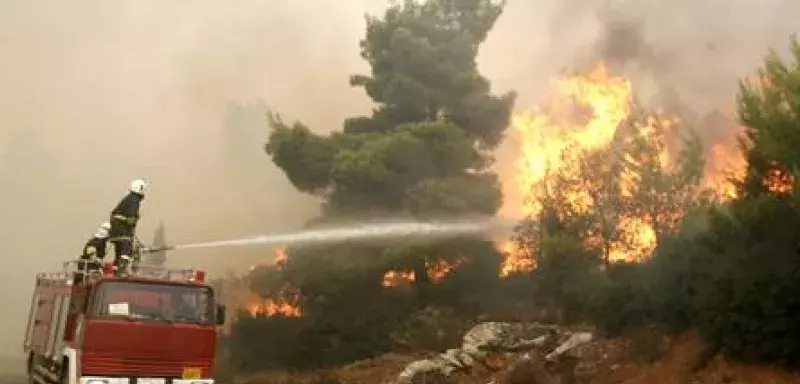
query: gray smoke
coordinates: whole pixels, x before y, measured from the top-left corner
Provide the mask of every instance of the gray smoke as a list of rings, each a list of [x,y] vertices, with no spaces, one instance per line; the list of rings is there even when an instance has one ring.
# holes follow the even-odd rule
[[[5,314],[0,318],[0,340],[10,353],[17,353],[35,272],[58,266],[61,260],[73,257],[124,192],[131,178],[146,177],[153,183],[145,202],[140,233],[145,241],[163,219],[170,240],[178,243],[198,239],[235,238],[243,234],[295,230],[316,213],[316,200],[297,194],[260,149],[267,133],[263,115],[264,107],[274,108],[289,118],[300,118],[321,133],[339,128],[342,118],[368,112],[371,105],[362,92],[348,87],[348,75],[369,70],[358,55],[358,40],[363,34],[365,12],[378,13],[386,6],[384,0],[307,0],[171,1],[137,0],[105,1],[7,0],[0,3],[0,191],[0,251],[5,256],[6,288],[0,295]],[[584,66],[598,56],[610,58],[653,95],[662,94],[667,84],[676,99],[701,114],[731,105],[738,78],[753,70],[769,46],[782,51],[791,32],[797,31],[800,2],[792,0],[731,1],[644,0],[626,5],[612,4],[623,24],[600,17],[610,7],[602,0],[512,0],[481,52],[480,67],[499,91],[514,89],[520,92],[520,109],[546,97],[548,82],[559,69]],[[214,273],[272,258],[268,251],[193,250],[193,263]],[[507,165],[515,153],[504,146],[498,158]]]

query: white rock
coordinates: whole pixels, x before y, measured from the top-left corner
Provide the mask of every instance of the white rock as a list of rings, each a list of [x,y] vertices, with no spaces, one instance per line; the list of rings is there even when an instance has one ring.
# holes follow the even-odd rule
[[[571,335],[555,326],[537,324],[487,322],[476,325],[464,335],[462,349],[450,349],[435,358],[413,362],[405,367],[396,380],[398,384],[411,384],[427,374],[439,374],[447,378],[456,371],[469,368],[492,352],[514,354],[539,347],[544,345],[553,338],[569,337],[545,357],[549,360],[556,358],[568,351],[582,344],[592,341],[593,337],[592,333],[577,333]],[[531,359],[534,357],[525,351],[521,359]]]
[[[568,339],[556,348],[545,357],[546,360],[551,360],[560,356],[566,352],[578,346],[589,342],[593,340],[593,334],[585,332],[583,333],[578,333],[574,334]]]
[[[421,374],[432,372],[441,371],[441,364],[431,360],[420,360],[408,364],[404,370],[399,374],[397,382],[400,384],[411,384],[414,378]]]
[[[458,349],[449,349],[439,357],[448,362],[452,365],[459,368],[468,368],[473,364],[467,363],[463,357],[469,357],[464,352]]]

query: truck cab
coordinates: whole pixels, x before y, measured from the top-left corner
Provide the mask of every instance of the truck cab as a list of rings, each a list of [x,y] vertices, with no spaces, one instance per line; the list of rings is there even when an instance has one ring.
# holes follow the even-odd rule
[[[109,270],[85,273],[73,263],[66,263],[62,271],[37,275],[24,346],[28,359],[28,373],[33,383],[81,384],[214,384],[214,366],[218,328],[225,321],[225,307],[217,303],[214,289],[205,282],[205,272],[192,269],[139,268],[135,275],[116,277]]]

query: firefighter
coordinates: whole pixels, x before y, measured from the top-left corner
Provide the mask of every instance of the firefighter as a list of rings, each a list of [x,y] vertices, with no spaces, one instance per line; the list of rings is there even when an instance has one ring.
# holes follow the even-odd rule
[[[107,222],[100,225],[93,236],[85,245],[78,264],[78,272],[75,280],[82,280],[83,275],[99,271],[101,267],[101,263],[106,253],[106,246],[109,235],[111,224]]]
[[[146,182],[140,178],[132,182],[128,193],[111,212],[111,227],[109,241],[114,244],[115,254],[114,262],[116,275],[122,275],[127,269],[130,263],[133,259],[133,247],[136,225],[138,221],[140,205],[144,197],[146,186]]]

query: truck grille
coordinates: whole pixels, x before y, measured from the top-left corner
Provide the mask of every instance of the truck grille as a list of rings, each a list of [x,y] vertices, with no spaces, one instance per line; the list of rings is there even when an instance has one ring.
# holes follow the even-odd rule
[[[200,368],[203,372],[203,377],[211,377],[212,358],[195,358],[191,359],[148,356],[130,356],[122,357],[94,354],[83,354],[81,361],[81,369],[84,375],[107,375],[130,376],[171,377],[181,377],[183,368]]]

